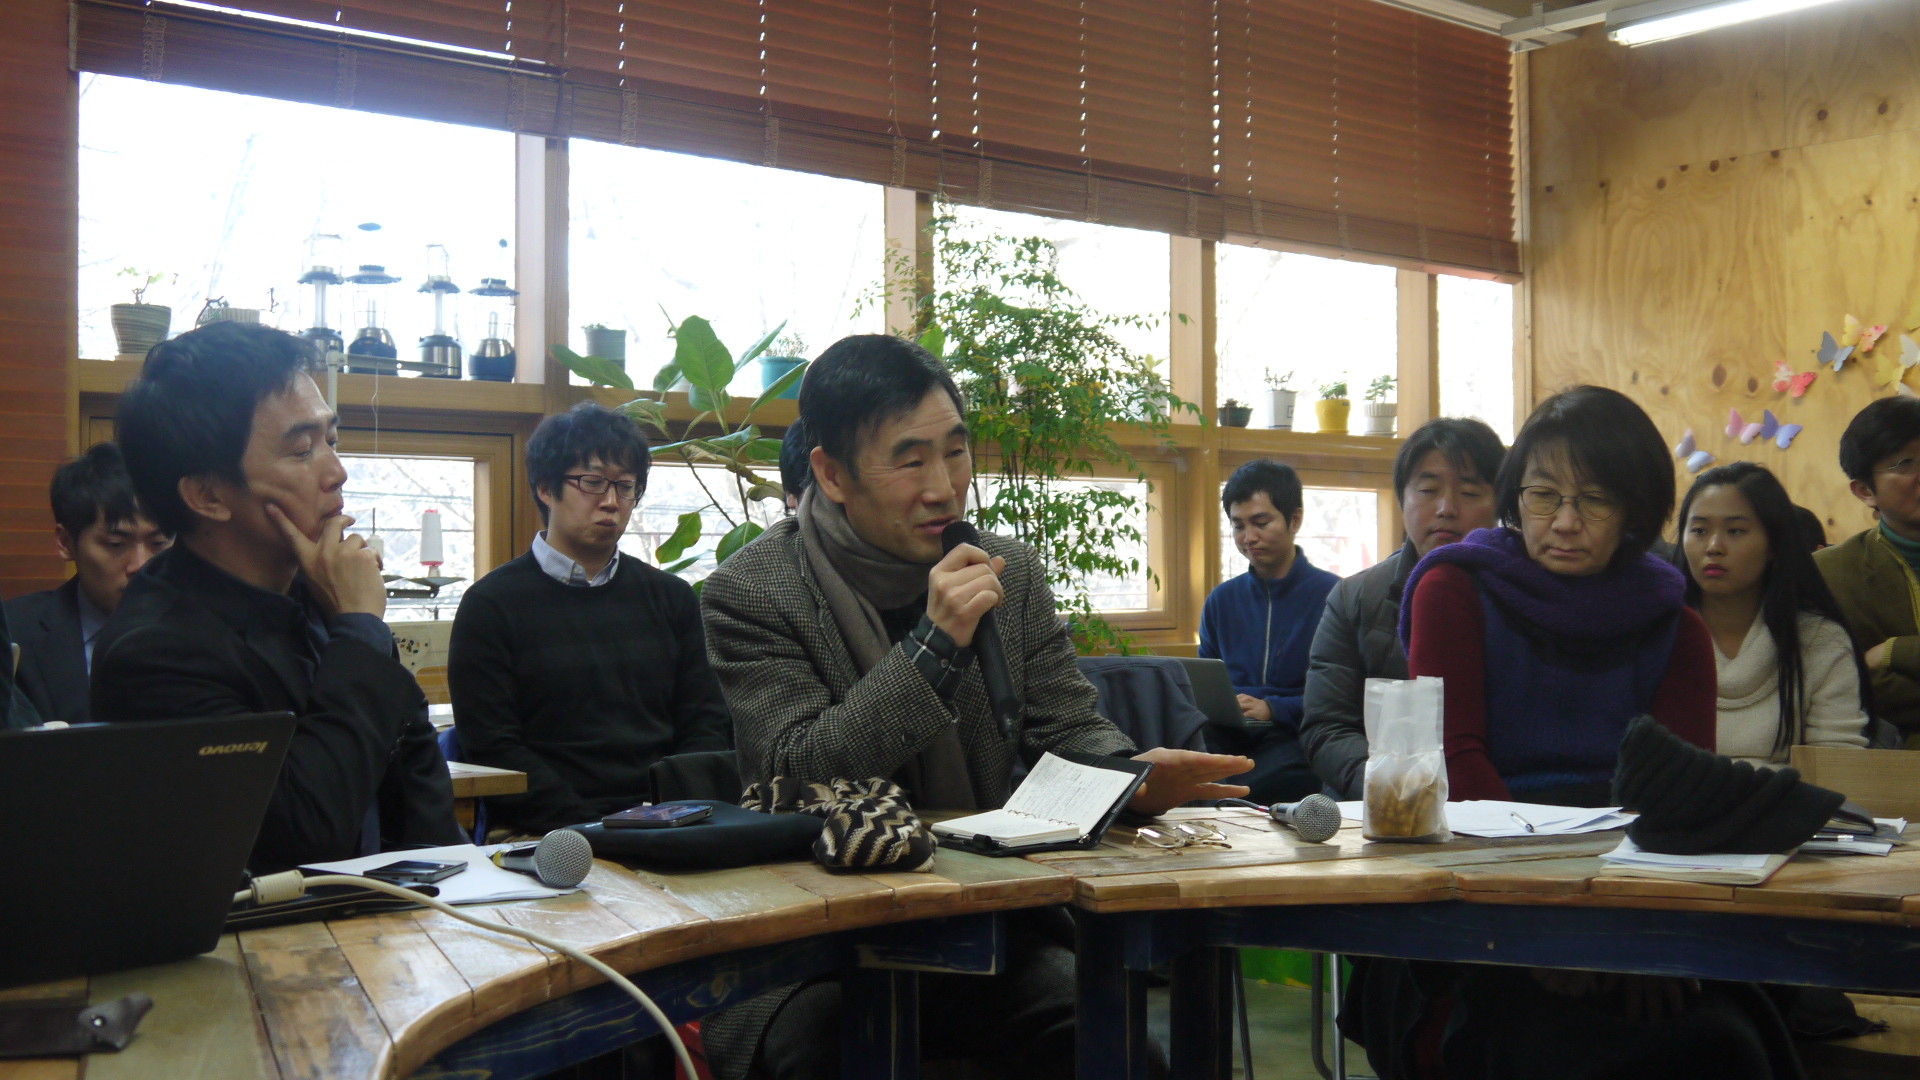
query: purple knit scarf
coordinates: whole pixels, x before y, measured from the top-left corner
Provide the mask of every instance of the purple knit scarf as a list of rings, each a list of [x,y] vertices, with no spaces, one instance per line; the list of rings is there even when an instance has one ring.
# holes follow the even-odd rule
[[[1422,576],[1436,565],[1458,565],[1473,574],[1480,589],[1497,599],[1506,609],[1546,633],[1579,641],[1598,642],[1638,634],[1683,606],[1685,591],[1684,578],[1676,568],[1648,554],[1618,563],[1600,574],[1578,577],[1556,574],[1538,565],[1528,556],[1523,538],[1514,529],[1478,529],[1459,542],[1436,547],[1420,560],[1405,585],[1398,630],[1403,647],[1410,647],[1412,597]]]

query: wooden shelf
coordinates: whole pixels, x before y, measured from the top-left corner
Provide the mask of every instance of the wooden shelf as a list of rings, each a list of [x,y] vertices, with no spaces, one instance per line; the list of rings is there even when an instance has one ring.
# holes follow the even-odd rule
[[[540,385],[462,380],[341,374],[338,380],[339,402],[342,407],[369,407],[377,390],[381,409],[424,410],[446,412],[540,416],[547,411],[544,388]],[[137,376],[141,365],[132,362],[80,360],[78,381],[79,393],[118,396]]]
[[[1279,429],[1231,428],[1214,428],[1219,433],[1221,450],[1287,458],[1299,456],[1380,462],[1389,468],[1401,445],[1400,438],[1380,436],[1361,436],[1338,433],[1303,432]]]

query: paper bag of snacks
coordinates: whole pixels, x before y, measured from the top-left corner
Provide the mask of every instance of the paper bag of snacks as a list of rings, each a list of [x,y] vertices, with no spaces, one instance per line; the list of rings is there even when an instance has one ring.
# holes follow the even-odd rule
[[[1442,741],[1442,678],[1422,677],[1415,680],[1367,679],[1365,690],[1365,727],[1370,751],[1365,770],[1363,834],[1368,840],[1437,843],[1452,840],[1444,812],[1448,794],[1447,768]]]

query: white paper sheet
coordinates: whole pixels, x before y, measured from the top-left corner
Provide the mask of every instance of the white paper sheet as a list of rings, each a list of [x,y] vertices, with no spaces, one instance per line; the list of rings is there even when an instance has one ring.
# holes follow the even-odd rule
[[[432,884],[439,890],[437,899],[453,905],[550,898],[572,890],[551,889],[534,877],[498,867],[489,860],[492,853],[507,845],[476,846],[469,844],[384,853],[333,862],[304,865],[301,869],[330,873],[357,874],[401,860],[467,860],[468,869]]]
[[[1759,870],[1765,868],[1772,856],[1764,854],[1717,854],[1675,855],[1646,852],[1636,846],[1631,839],[1623,836],[1619,847],[1601,856],[1603,861],[1615,864],[1677,869],[1726,870]]]
[[[1446,804],[1448,827],[1456,834],[1485,838],[1570,835],[1624,828],[1636,815],[1621,812],[1618,807],[1578,808],[1493,800],[1471,800]],[[1362,821],[1364,804],[1358,800],[1338,803],[1344,819],[1356,822]]]

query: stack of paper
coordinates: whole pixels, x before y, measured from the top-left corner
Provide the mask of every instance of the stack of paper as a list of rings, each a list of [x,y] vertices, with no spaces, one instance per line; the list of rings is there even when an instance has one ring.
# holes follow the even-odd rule
[[[1649,878],[1733,885],[1758,885],[1763,883],[1787,861],[1789,856],[1784,854],[1764,855],[1667,855],[1642,851],[1629,838],[1623,837],[1619,846],[1601,857],[1606,864],[1601,872],[1602,876]]]
[[[300,869],[325,873],[356,874],[402,860],[467,861],[467,870],[433,883],[442,902],[454,905],[551,898],[573,890],[550,889],[534,877],[501,868],[491,862],[490,855],[506,845],[477,846],[468,844],[385,853],[334,862],[304,865]]]
[[[1571,835],[1623,828],[1634,820],[1634,815],[1622,812],[1618,807],[1580,808],[1495,800],[1472,800],[1446,804],[1448,828],[1457,835],[1491,838]],[[1343,817],[1356,821],[1362,820],[1363,802],[1339,803]]]
[[[1903,836],[1908,824],[1904,818],[1873,818],[1873,831],[1869,832],[1857,822],[1831,822],[1802,847],[1801,851],[1826,854],[1886,856],[1896,846],[1905,845]]]

